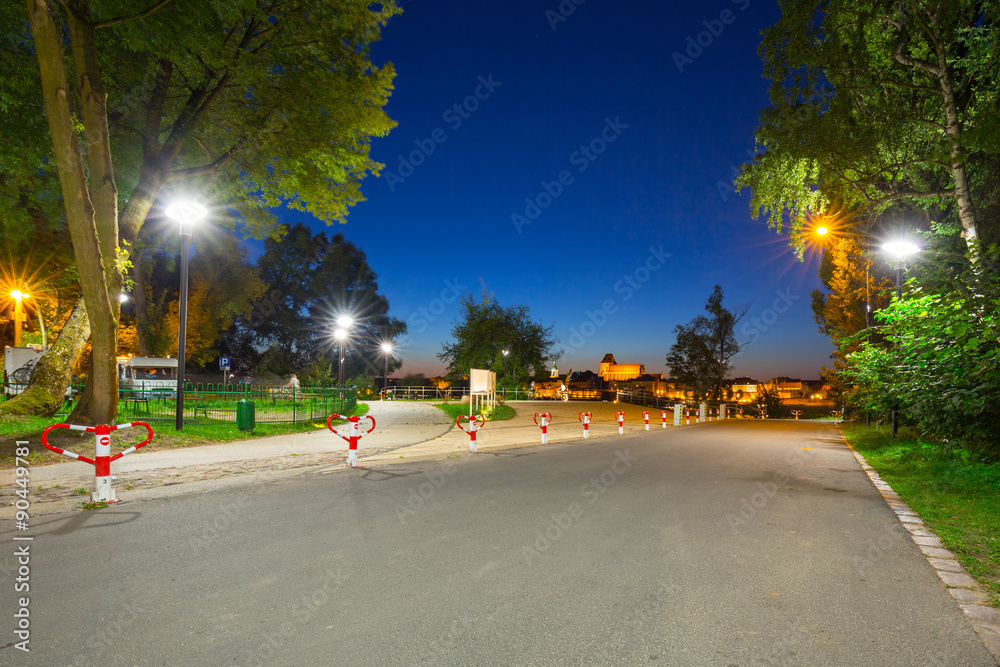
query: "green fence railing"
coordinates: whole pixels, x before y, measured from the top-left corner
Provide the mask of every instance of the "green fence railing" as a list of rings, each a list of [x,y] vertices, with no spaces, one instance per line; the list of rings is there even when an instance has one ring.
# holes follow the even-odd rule
[[[255,423],[282,423],[325,420],[331,414],[349,414],[357,405],[357,390],[328,387],[299,387],[296,391],[289,387],[274,387],[255,385],[211,383],[187,383],[185,387],[183,407],[185,421],[201,423],[237,424],[237,405],[242,401],[254,402]],[[140,384],[134,388],[119,390],[118,421],[173,422],[176,417],[176,389]],[[75,385],[70,388],[69,395],[57,415],[65,416],[70,414],[85,387]],[[4,386],[3,401],[19,393],[23,386],[9,383]]]

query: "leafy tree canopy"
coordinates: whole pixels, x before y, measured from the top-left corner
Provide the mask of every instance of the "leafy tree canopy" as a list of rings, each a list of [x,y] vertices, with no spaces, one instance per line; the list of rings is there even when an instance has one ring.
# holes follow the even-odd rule
[[[725,395],[724,379],[731,368],[730,360],[738,354],[749,342],[739,343],[735,335],[735,327],[747,312],[749,306],[738,306],[733,309],[727,309],[722,305],[723,293],[721,286],[716,285],[705,306],[708,315],[701,315],[690,321],[687,325],[679,324],[674,327],[675,341],[666,357],[666,363],[669,368],[671,382],[682,384],[692,389],[696,400],[721,401]]]
[[[833,0],[785,0],[780,21],[765,31],[760,51],[765,61],[765,75],[771,80],[770,105],[761,115],[756,140],[760,153],[735,181],[739,188],[752,187],[751,208],[755,216],[763,214],[779,232],[788,218],[794,243],[801,250],[800,228],[809,214],[824,213],[834,200],[852,209],[863,207],[876,214],[898,200],[952,211],[968,241],[980,236],[978,208],[992,203],[995,187],[974,188],[990,183],[978,173],[989,169],[1000,149],[1000,107],[996,103],[1000,89],[1000,43],[996,38],[1000,9],[996,3],[967,0]]]
[[[453,377],[467,376],[471,368],[488,369],[502,373],[505,363],[503,350],[507,349],[506,368],[513,377],[525,378],[543,370],[548,358],[548,351],[553,342],[551,337],[552,327],[546,327],[532,320],[528,306],[503,306],[490,295],[485,293],[478,301],[468,294],[461,298],[462,315],[460,320],[455,322],[452,331],[453,342],[444,343],[442,352],[438,354],[439,359],[446,362],[449,375]]]

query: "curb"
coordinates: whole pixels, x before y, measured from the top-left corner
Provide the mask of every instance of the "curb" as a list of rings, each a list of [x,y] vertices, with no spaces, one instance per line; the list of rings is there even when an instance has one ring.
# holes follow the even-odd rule
[[[973,628],[995,660],[1000,666],[1000,609],[985,604],[989,597],[988,592],[968,573],[957,559],[954,553],[944,547],[938,536],[926,527],[922,520],[880,476],[867,462],[863,455],[844,440],[864,471],[915,543],[964,613],[972,622]]]

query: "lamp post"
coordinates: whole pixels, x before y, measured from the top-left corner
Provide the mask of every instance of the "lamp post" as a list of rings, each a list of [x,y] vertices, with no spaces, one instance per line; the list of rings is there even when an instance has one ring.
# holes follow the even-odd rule
[[[506,382],[508,381],[507,374],[507,358],[509,354],[509,349],[503,349],[502,352],[503,356],[504,368],[504,397],[506,400]]]
[[[394,348],[391,343],[386,342],[381,345],[381,348],[384,353],[384,363],[383,386],[383,393],[381,397],[383,401],[387,390],[387,368],[388,358]]]
[[[338,350],[338,386],[342,389],[344,385],[343,379],[344,361],[344,342],[348,335],[348,328],[353,322],[353,318],[345,314],[338,317],[336,322],[338,326],[334,333],[335,338],[339,341]]]
[[[207,214],[207,210],[200,204],[189,201],[181,201],[173,204],[167,208],[166,212],[169,217],[179,223],[181,240],[181,262],[177,359],[178,363],[177,380],[177,391],[175,425],[177,431],[182,430],[183,426],[184,379],[188,290],[188,268],[190,245],[193,224],[203,219]]]
[[[12,290],[9,295],[15,300],[14,313],[14,347],[20,347],[22,343],[22,320],[24,316],[22,308],[22,300],[31,296],[18,290]]]
[[[919,252],[919,247],[911,242],[904,240],[895,240],[887,243],[883,245],[883,250],[896,260],[895,266],[896,272],[896,299],[901,301],[902,295],[903,273],[906,267],[905,262],[907,258]],[[898,404],[894,399],[891,415],[891,437],[896,437],[898,424]]]
[[[867,343],[871,343],[871,258],[870,238],[865,235],[866,245],[866,293],[865,316],[865,327],[868,332],[867,337]],[[830,229],[825,226],[817,226],[814,231],[818,236],[822,237],[829,233]],[[866,427],[870,427],[871,423],[871,413],[866,411]],[[857,235],[848,233],[845,235],[857,238]]]

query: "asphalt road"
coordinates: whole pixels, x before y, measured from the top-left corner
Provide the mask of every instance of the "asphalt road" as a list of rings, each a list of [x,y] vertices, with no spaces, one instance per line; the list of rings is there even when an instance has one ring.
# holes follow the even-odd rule
[[[4,647],[0,663],[158,665],[319,664],[356,665],[558,665],[623,664],[690,665],[995,665],[969,624],[831,426],[811,423],[731,421],[693,427],[483,454],[437,462],[318,474],[244,488],[121,504],[104,510],[38,518],[31,531],[30,593],[13,593],[12,524],[2,525],[4,586],[0,607],[11,642],[17,596],[30,595],[31,655]]]

